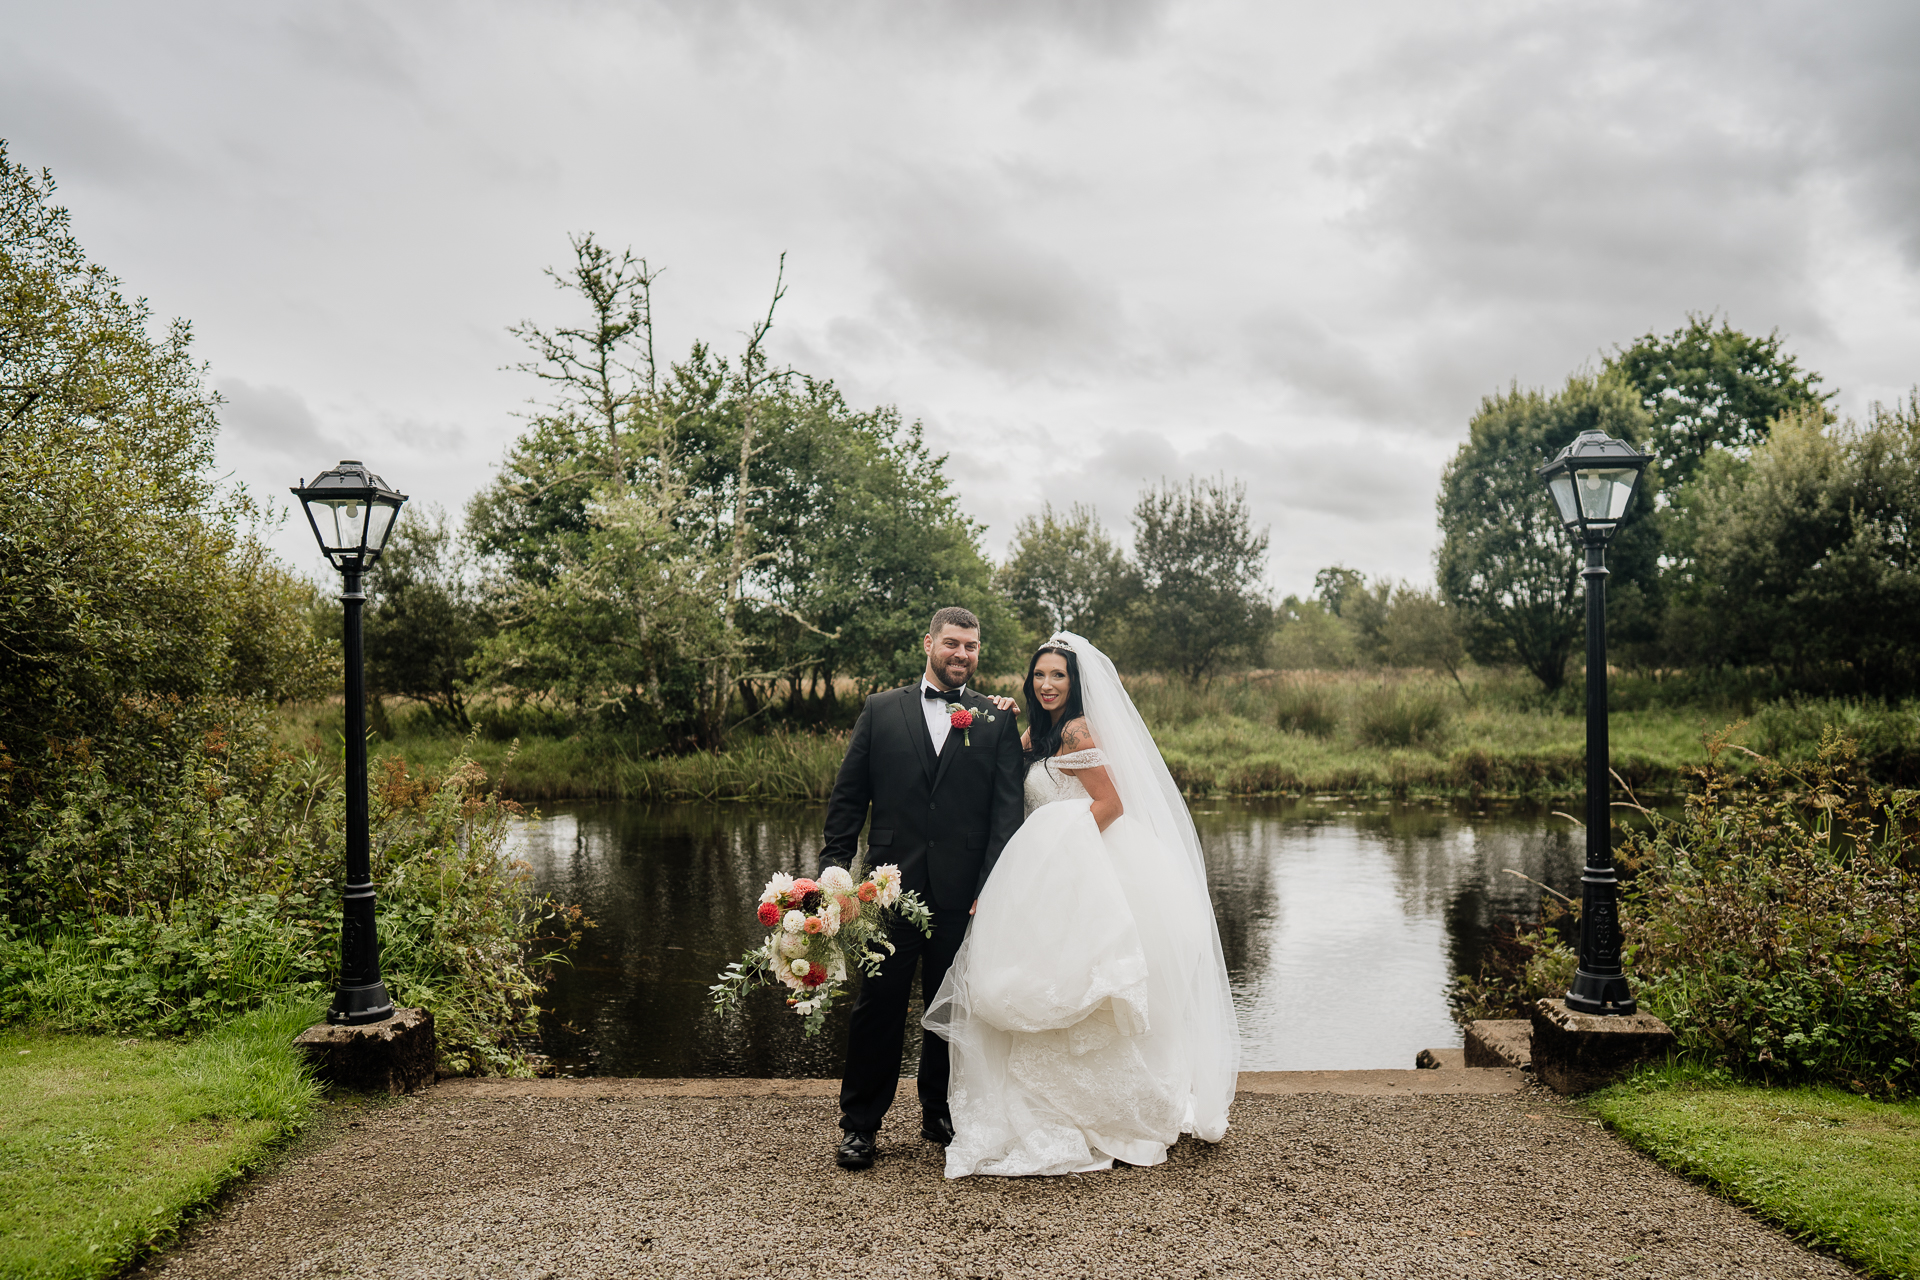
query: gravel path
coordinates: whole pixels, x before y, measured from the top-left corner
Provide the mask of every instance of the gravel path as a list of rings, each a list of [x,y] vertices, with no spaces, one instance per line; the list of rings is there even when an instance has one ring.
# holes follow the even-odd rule
[[[794,1096],[489,1096],[441,1087],[381,1109],[285,1163],[139,1274],[179,1280],[340,1276],[594,1280],[633,1277],[1130,1277],[1134,1276],[1383,1277],[1846,1277],[1852,1274],[1627,1150],[1575,1107],[1533,1086],[1506,1093],[1242,1093],[1228,1138],[1216,1148],[1184,1140],[1160,1167],[1063,1178],[945,1182],[938,1149],[913,1136],[899,1107],[874,1170],[850,1175],[831,1164],[837,1108],[817,1090],[789,1090]]]

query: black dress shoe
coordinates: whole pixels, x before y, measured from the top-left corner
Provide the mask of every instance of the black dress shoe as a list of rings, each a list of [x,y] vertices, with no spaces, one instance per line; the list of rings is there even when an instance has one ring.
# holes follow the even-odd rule
[[[862,1170],[870,1168],[874,1163],[876,1148],[876,1134],[872,1131],[846,1131],[836,1153],[836,1162],[842,1168],[852,1170]]]
[[[928,1115],[923,1115],[921,1134],[922,1138],[943,1147],[948,1145],[955,1137],[955,1130],[950,1118]]]

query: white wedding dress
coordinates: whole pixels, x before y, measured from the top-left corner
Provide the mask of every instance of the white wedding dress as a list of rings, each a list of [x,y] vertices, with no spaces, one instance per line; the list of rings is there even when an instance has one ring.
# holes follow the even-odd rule
[[[1159,1163],[1184,1131],[1210,1142],[1222,1138],[1237,1076],[1239,1036],[1192,820],[1109,662],[1077,635],[1065,637],[1076,649],[1088,724],[1099,747],[1037,763],[1026,773],[1026,821],[1005,847],[981,895],[969,933],[922,1023],[951,1042],[952,1062],[948,1098],[956,1134],[946,1153],[946,1176],[1056,1174]],[[1096,827],[1087,790],[1071,770],[1106,766],[1125,810],[1103,833]]]

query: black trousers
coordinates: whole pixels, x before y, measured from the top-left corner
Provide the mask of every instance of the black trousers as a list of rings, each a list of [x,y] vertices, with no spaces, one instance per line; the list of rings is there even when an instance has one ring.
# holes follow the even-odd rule
[[[897,949],[885,962],[877,975],[863,978],[852,1009],[846,1066],[840,1098],[843,1131],[877,1131],[897,1091],[912,982],[916,966],[920,969],[923,1008],[932,1001],[963,940],[969,919],[967,911],[934,911],[932,937],[895,917],[889,935]],[[917,1082],[923,1112],[946,1118],[950,1061],[947,1041],[923,1030]]]

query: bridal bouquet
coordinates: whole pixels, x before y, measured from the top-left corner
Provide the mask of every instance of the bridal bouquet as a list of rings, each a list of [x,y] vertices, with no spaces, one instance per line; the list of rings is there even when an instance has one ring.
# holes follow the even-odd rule
[[[756,913],[760,923],[771,931],[765,942],[728,965],[713,988],[715,1009],[723,1014],[734,1011],[750,989],[776,980],[789,988],[788,1006],[805,1019],[804,1035],[816,1035],[853,969],[873,976],[895,948],[887,936],[886,912],[894,911],[930,937],[932,929],[930,910],[915,893],[902,891],[899,867],[883,864],[858,883],[846,869],[830,865],[816,881],[777,873],[767,884]]]

